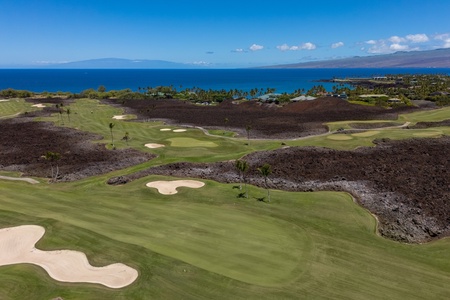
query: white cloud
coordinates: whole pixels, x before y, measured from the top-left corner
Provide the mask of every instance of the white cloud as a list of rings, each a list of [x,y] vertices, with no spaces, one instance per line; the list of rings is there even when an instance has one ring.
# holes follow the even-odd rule
[[[344,43],[342,42],[335,42],[337,43],[333,43],[331,46],[332,49],[334,49],[344,46]]]
[[[189,63],[193,65],[203,66],[207,66],[211,65],[211,63],[204,61],[196,61]]]
[[[450,34],[449,33],[445,33],[443,34],[439,34],[435,36],[434,37],[435,40],[445,40],[449,38],[450,38]]]
[[[371,45],[367,50],[368,53],[373,54],[380,54],[385,53],[392,52],[386,44],[387,43],[383,40],[373,41],[375,40],[371,40],[366,42],[367,44]]]
[[[290,46],[287,44],[283,44],[276,47],[278,49],[281,51],[289,51],[308,50],[312,50],[316,49],[316,45],[312,43],[308,42],[306,43],[304,43],[298,46]]]
[[[407,35],[406,38],[407,40],[412,42],[413,43],[421,43],[428,42],[429,40],[428,36],[425,34],[409,34],[411,35]]]
[[[303,43],[300,47],[301,49],[306,50],[312,50],[316,49],[316,45],[312,43],[308,42],[307,43]]]
[[[391,42],[395,44],[399,44],[400,43],[405,42],[405,38],[404,38],[397,36],[393,36],[388,39]]]
[[[246,51],[245,50],[241,48],[236,48],[238,49],[232,50],[232,52],[241,53],[248,52]]]
[[[290,46],[286,44],[281,45],[277,46],[277,50],[278,49],[282,51],[292,50]]]
[[[372,40],[365,41],[366,44],[371,46],[364,50],[368,53],[375,54],[383,54],[392,53],[396,51],[401,51],[424,50],[433,49],[433,45],[430,42],[430,38],[425,34],[409,34],[405,36],[398,36],[394,35],[386,39]],[[420,43],[420,46],[416,45]]]
[[[440,34],[435,36],[434,39],[437,40],[441,41],[444,43],[438,46],[441,48],[450,48],[450,34],[448,33],[444,33],[446,34]]]
[[[448,38],[444,40],[444,45],[443,43],[442,48],[450,48],[450,38]]]
[[[409,46],[407,45],[403,45],[396,43],[389,46],[390,51],[391,50],[396,51],[404,51],[409,50]]]
[[[264,47],[265,46],[254,44],[248,48],[252,51],[255,51],[262,50]]]

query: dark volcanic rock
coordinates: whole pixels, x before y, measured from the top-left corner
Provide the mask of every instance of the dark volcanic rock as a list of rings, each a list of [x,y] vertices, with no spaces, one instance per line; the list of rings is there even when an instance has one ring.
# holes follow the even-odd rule
[[[14,119],[0,121],[0,169],[4,170],[21,172],[29,176],[50,177],[50,163],[41,157],[48,151],[61,153],[61,158],[58,163],[60,171],[58,181],[71,181],[95,175],[103,174],[111,171],[124,168],[147,161],[154,156],[131,149],[115,150],[107,150],[104,144],[99,144],[92,142],[103,137],[69,128],[56,127],[51,123],[33,121],[29,118],[16,118]]]
[[[105,100],[108,104],[119,105],[126,108],[128,113],[136,114],[141,121],[150,119],[163,120],[177,124],[197,126],[208,128],[225,128],[237,132],[242,136],[246,136],[245,128],[249,124],[252,128],[250,134],[251,138],[294,138],[323,133],[329,131],[323,123],[333,121],[352,120],[397,119],[399,112],[416,109],[411,107],[403,107],[389,110],[382,108],[365,106],[348,103],[347,101],[332,97],[327,97],[309,101],[304,101],[297,103],[292,103],[282,107],[270,104],[262,104],[256,101],[249,101],[239,104],[235,104],[230,100],[223,101],[219,106],[208,106],[196,105],[189,102],[177,100]]]

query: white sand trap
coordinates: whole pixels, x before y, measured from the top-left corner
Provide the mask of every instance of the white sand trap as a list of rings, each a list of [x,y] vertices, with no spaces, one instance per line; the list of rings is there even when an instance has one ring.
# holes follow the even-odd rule
[[[0,102],[8,102],[11,100],[7,99],[0,99]]]
[[[188,130],[184,129],[176,129],[174,130],[173,131],[173,132],[177,132],[177,133],[181,132],[185,132]]]
[[[12,177],[6,176],[0,176],[0,179],[6,180],[17,181],[24,181],[32,184],[36,184],[40,182],[31,178]]]
[[[22,226],[0,229],[0,266],[25,263],[34,264],[42,267],[53,279],[64,282],[96,283],[104,285],[111,288],[121,288],[127,286],[137,279],[138,273],[136,270],[120,263],[113,264],[102,267],[94,267],[90,265],[85,254],[81,252],[68,250],[44,251],[35,248],[35,244],[41,239],[45,232],[44,227],[33,225],[24,225]]]
[[[47,107],[43,104],[36,104],[32,105],[32,107],[42,108]]]
[[[121,120],[125,119],[126,115],[116,115],[111,118],[113,119]]]
[[[150,149],[165,147],[165,145],[161,144],[151,143],[147,143],[149,144],[145,144],[145,147],[152,148]]]
[[[170,131],[173,129],[167,128],[164,128],[160,129],[160,131]]]
[[[365,131],[367,132],[356,133],[352,134],[352,136],[359,137],[368,137],[376,135],[380,133],[380,131]]]
[[[158,192],[165,195],[172,195],[177,193],[177,188],[179,187],[200,188],[206,185],[202,182],[193,180],[176,180],[174,181],[156,181],[147,183],[146,186],[149,187],[158,189]]]
[[[335,140],[343,141],[344,140],[351,140],[352,138],[351,136],[347,135],[331,135],[327,136],[328,139]]]

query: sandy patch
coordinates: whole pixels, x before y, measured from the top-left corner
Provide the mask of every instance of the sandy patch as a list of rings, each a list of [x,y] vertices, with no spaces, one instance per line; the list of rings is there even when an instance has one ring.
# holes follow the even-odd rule
[[[32,105],[32,107],[42,108],[47,107],[43,104],[36,104]]]
[[[34,264],[43,268],[53,279],[64,282],[96,283],[104,285],[111,288],[119,288],[127,286],[137,279],[138,273],[136,270],[120,263],[113,264],[102,267],[94,267],[90,265],[85,254],[81,252],[68,250],[44,251],[35,248],[35,244],[41,239],[45,232],[44,227],[33,225],[24,225],[22,226],[0,229],[0,266],[25,263]]]
[[[147,183],[146,186],[149,187],[158,189],[158,192],[165,195],[172,195],[178,193],[177,188],[179,187],[200,188],[204,186],[205,185],[204,183],[200,181],[190,180],[177,180],[173,181],[155,181]]]
[[[368,131],[364,132],[352,134],[352,136],[357,137],[368,137],[376,135],[381,132],[379,131]]]
[[[173,129],[167,128],[162,128],[164,129],[160,129],[160,131],[170,131]]]
[[[11,100],[7,99],[1,99],[0,102],[8,102]]]
[[[176,133],[188,131],[185,129],[176,129],[174,130],[172,131],[174,132],[178,132]]]
[[[161,144],[151,143],[147,143],[149,144],[145,144],[145,147],[152,148],[150,149],[165,147],[165,145]]]
[[[111,118],[113,119],[121,120],[125,119],[126,115],[116,115]]]
[[[344,140],[351,140],[352,138],[351,136],[347,135],[331,135],[327,136],[328,139],[335,140],[343,141]]]
[[[0,176],[0,179],[15,181],[24,181],[32,184],[36,184],[40,182],[31,178],[22,178],[14,177],[4,176]]]

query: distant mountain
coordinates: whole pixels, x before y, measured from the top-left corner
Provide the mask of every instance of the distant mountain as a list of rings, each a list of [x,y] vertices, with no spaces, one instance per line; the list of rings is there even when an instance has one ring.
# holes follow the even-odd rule
[[[446,49],[440,49],[424,51],[413,51],[407,52],[403,51],[390,54],[370,56],[360,57],[355,57],[339,59],[290,64],[279,65],[263,67],[264,68],[345,68],[450,68],[450,48]]]
[[[115,58],[103,58],[101,59],[95,59],[80,61],[47,65],[46,64],[45,68],[72,69],[177,69],[198,68],[198,66],[191,64],[186,64],[160,60],[135,60]]]

